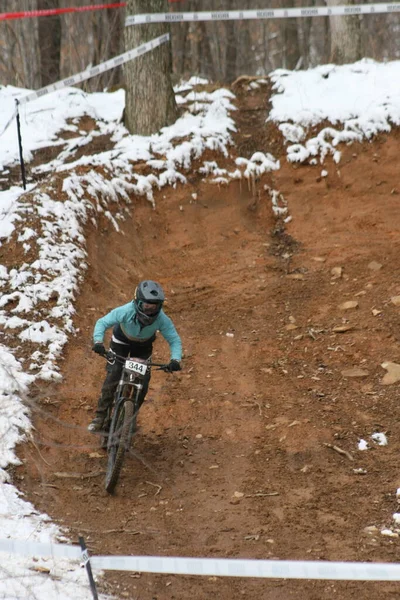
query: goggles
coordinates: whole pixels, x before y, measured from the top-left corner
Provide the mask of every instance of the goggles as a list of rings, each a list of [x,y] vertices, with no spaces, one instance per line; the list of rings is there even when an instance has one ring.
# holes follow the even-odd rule
[[[145,314],[150,316],[158,313],[161,307],[160,303],[147,303],[142,301],[140,305],[140,310]]]

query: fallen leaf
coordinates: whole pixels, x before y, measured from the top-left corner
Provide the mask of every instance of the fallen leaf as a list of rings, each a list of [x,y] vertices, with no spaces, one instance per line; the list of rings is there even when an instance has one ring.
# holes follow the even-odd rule
[[[350,325],[340,325],[342,326],[338,326],[334,327],[332,331],[336,333],[343,333],[354,329],[354,326]]]
[[[338,279],[342,277],[343,270],[342,267],[334,267],[331,269],[332,279]]]
[[[295,280],[304,280],[304,275],[300,273],[294,273],[286,275],[287,278]]]
[[[105,456],[98,452],[93,452],[89,454],[89,458],[102,458]]]
[[[400,380],[400,365],[396,363],[392,362],[385,362],[380,365],[388,371],[384,376],[381,382],[382,385],[390,385],[395,383]]]
[[[50,568],[38,565],[36,566],[29,567],[31,568],[29,569],[37,572],[49,574],[50,572]]]
[[[343,370],[342,372],[342,376],[347,377],[358,377],[363,378],[361,377],[366,377],[369,375],[368,371],[362,369],[358,367],[354,367],[352,368]]]
[[[391,298],[391,302],[396,306],[400,306],[400,296],[398,295],[399,296],[394,296]]]
[[[368,268],[373,271],[377,271],[381,269],[382,268],[382,264],[381,264],[376,261],[373,261],[368,264]]]
[[[358,301],[354,301],[347,301],[339,305],[339,308],[342,310],[346,310],[353,309],[358,307]]]

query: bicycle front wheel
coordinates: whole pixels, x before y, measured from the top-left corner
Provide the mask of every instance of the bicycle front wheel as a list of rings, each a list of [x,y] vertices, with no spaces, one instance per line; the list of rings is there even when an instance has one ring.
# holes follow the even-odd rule
[[[107,449],[108,455],[108,460],[105,484],[106,491],[112,494],[117,483],[122,466],[126,450],[128,449],[130,444],[132,431],[132,425],[134,417],[134,408],[132,400],[126,400],[123,404],[121,403],[114,412],[112,419],[109,433]]]

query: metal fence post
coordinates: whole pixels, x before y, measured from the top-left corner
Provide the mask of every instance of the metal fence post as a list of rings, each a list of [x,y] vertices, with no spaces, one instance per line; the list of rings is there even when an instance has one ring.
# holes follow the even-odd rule
[[[90,585],[91,590],[94,600],[98,600],[98,596],[96,586],[93,575],[90,563],[90,559],[88,551],[83,537],[79,535],[79,543],[81,547],[82,551],[82,557],[84,565],[86,568]]]
[[[19,103],[18,99],[15,100],[16,104],[16,113],[17,127],[18,137],[19,153],[21,169],[22,178],[23,186],[24,190],[26,190],[26,175],[24,162],[23,157],[22,141],[21,132],[20,122],[19,107]]]

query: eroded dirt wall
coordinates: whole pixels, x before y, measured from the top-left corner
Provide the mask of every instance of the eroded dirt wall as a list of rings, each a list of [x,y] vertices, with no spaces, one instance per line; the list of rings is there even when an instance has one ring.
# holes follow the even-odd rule
[[[257,182],[255,196],[243,183],[223,188],[197,183],[159,194],[156,211],[146,201],[137,201],[131,218],[117,234],[109,224],[90,234],[88,275],[77,305],[78,333],[66,349],[62,384],[38,392],[35,442],[21,449],[27,464],[14,475],[36,506],[69,528],[73,536],[83,533],[92,553],[302,559],[398,561],[397,539],[381,536],[378,529],[389,524],[397,507],[399,428],[397,420],[398,389],[381,385],[384,360],[400,360],[398,348],[399,310],[389,299],[400,292],[398,277],[399,186],[393,161],[399,153],[399,134],[372,143],[347,149],[339,168],[329,162],[327,177],[320,177],[320,168],[284,165],[274,177],[274,186],[285,194],[292,219],[284,232],[273,217],[263,180]],[[104,492],[105,454],[85,428],[92,415],[103,374],[103,362],[90,351],[92,327],[99,316],[130,298],[138,278],[154,278],[164,285],[168,298],[166,309],[182,335],[185,353],[182,372],[169,377],[155,372],[148,397],[140,415],[140,430],[125,465],[115,497]],[[127,598],[155,599],[258,597],[268,600],[286,600],[290,597],[311,600],[398,597],[398,585],[389,583],[265,581],[237,579],[181,577],[114,573],[107,576],[103,588]],[[369,436],[378,430],[388,433],[389,446],[375,446]],[[160,338],[156,346],[156,359],[165,359],[168,347]],[[359,438],[367,439],[372,449],[363,453],[356,449]],[[356,366],[366,374],[351,378],[342,372]],[[357,300],[357,307],[347,311],[338,307],[346,301]],[[331,449],[334,444],[349,455]],[[345,332],[334,330],[348,324]]]

